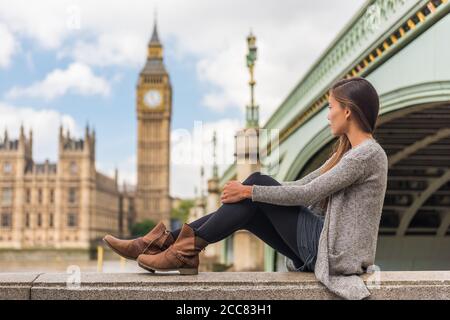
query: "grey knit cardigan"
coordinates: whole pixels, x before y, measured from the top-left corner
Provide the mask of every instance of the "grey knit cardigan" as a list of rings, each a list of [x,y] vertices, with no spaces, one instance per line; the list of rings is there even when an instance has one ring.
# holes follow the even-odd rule
[[[364,282],[359,275],[366,272],[368,267],[374,264],[379,226],[387,184],[388,159],[384,150],[375,139],[369,138],[347,151],[340,160],[332,169],[321,175],[320,170],[327,164],[331,157],[318,169],[297,181],[283,182],[281,186],[267,186],[253,185],[252,201],[256,201],[288,206],[313,206],[326,197],[330,196],[325,216],[324,225],[320,236],[314,273],[318,280],[322,283],[332,292],[345,299],[362,299],[369,296],[370,292]],[[286,258],[285,263],[289,271],[296,271],[292,259]]]

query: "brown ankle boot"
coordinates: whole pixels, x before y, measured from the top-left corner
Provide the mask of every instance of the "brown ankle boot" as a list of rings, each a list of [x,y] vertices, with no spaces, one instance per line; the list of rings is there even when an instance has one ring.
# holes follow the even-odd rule
[[[130,240],[121,240],[110,235],[106,235],[103,240],[110,248],[122,257],[135,261],[140,254],[146,254],[150,255],[155,254],[167,249],[175,240],[169,230],[167,230],[163,222],[161,221],[148,233],[145,236]]]
[[[185,223],[182,228],[176,241],[166,250],[154,255],[139,255],[137,260],[140,267],[152,272],[157,271],[179,271],[180,274],[191,275],[198,274],[199,258],[199,254],[209,243],[195,234],[193,229],[189,225]]]

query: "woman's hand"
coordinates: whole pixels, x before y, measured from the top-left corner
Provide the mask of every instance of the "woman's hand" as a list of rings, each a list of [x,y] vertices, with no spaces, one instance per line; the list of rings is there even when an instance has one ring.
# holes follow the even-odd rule
[[[251,198],[252,194],[252,186],[244,185],[239,181],[233,180],[232,181],[228,181],[225,185],[221,196],[221,202],[224,203],[235,203],[247,198]]]

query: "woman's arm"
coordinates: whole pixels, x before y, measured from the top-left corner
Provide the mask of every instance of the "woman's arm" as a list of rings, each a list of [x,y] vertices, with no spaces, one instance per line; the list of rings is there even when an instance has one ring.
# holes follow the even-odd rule
[[[284,181],[280,182],[282,186],[297,185],[303,185],[308,183],[320,175],[320,171],[322,167],[319,168],[305,176],[298,180],[292,181]]]
[[[283,186],[298,185],[304,185],[308,183],[316,178],[320,175],[320,171],[326,166],[335,154],[334,152],[333,155],[326,160],[319,168],[315,170],[298,180],[292,181],[284,181],[280,182]]]
[[[230,181],[225,184],[223,194],[222,192],[221,201],[223,203],[231,203],[239,201],[246,198],[252,198],[252,193],[253,191],[252,186],[241,185],[243,184],[238,181]],[[320,172],[335,154],[334,152],[333,155],[322,165],[317,169],[299,180],[293,181],[280,182],[282,186],[295,185],[303,185],[308,183],[320,175]]]
[[[292,205],[290,206],[301,205],[306,206],[313,204],[342,189],[349,186],[362,177],[364,173],[364,164],[362,160],[348,157],[343,157],[333,168],[304,185],[272,186],[268,186],[252,185],[251,200],[256,201],[270,203],[280,205]]]

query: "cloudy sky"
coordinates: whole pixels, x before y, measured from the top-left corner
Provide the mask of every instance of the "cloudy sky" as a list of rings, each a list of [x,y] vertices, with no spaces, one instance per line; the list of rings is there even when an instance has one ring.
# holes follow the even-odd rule
[[[249,100],[248,71],[245,64],[246,37],[251,29],[257,37],[258,59],[255,74],[257,80],[256,99],[260,106],[261,124],[265,122],[331,41],[365,1],[361,0],[269,0],[224,1],[198,0],[175,0],[155,1],[141,0],[113,1],[109,0],[85,1],[44,0],[36,1],[0,1],[0,137],[6,127],[10,137],[17,138],[21,122],[27,131],[32,127],[34,136],[34,160],[40,162],[48,159],[55,163],[57,159],[57,136],[60,123],[74,136],[81,137],[87,123],[97,131],[97,170],[112,176],[115,167],[119,168],[119,179],[131,184],[136,182],[136,133],[135,88],[138,74],[146,59],[146,46],[151,35],[156,8],[159,34],[164,46],[166,66],[170,74],[174,92],[173,101],[172,134],[171,195],[182,197],[191,197],[200,184],[200,164],[205,164],[205,179],[211,175],[211,135],[217,129],[219,149],[217,153],[220,174],[228,167],[233,159],[233,133],[244,124],[245,106]]]

